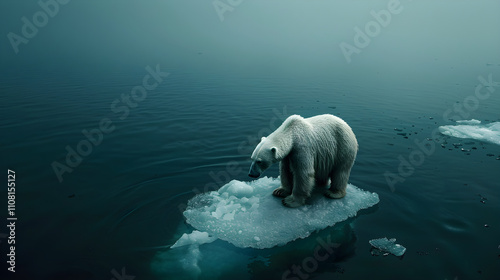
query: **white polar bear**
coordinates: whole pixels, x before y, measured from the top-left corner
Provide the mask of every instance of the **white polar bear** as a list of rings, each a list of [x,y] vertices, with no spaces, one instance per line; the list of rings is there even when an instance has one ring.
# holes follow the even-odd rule
[[[325,187],[330,179],[330,188],[323,193],[329,198],[341,198],[345,196],[348,180],[358,149],[358,144],[355,136],[349,125],[339,117],[328,114],[305,118],[298,115],[293,115],[287,118],[282,125],[267,137],[263,137],[251,155],[252,162],[249,173],[250,177],[257,178],[269,167],[276,162],[280,162],[280,170],[281,186],[272,192],[274,196],[285,197],[282,201],[285,206],[292,207],[298,207],[305,204],[305,200],[309,197],[314,186]]]

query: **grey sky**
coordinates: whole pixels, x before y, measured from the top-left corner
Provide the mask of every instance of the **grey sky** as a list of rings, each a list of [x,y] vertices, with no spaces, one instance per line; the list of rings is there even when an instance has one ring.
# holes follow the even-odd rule
[[[354,27],[362,29],[374,19],[370,11],[378,12],[386,8],[390,0],[362,1],[244,0],[241,4],[223,14],[224,20],[220,20],[212,1],[178,0],[152,0],[144,1],[122,0],[93,0],[85,1],[71,0],[67,5],[60,4],[58,13],[47,22],[27,44],[18,44],[19,52],[16,56],[7,35],[12,32],[22,37],[23,17],[33,20],[33,15],[43,9],[34,1],[2,1],[0,5],[2,22],[1,29],[3,36],[0,44],[2,61],[9,63],[85,62],[91,60],[117,62],[148,63],[153,60],[169,61],[170,65],[197,68],[210,68],[215,64],[236,67],[281,67],[285,68],[315,66],[333,67],[340,64],[344,67],[346,60],[339,46],[343,42],[353,45]],[[400,0],[401,12],[392,16],[388,25],[382,29],[359,54],[352,55],[352,64],[403,63],[417,60],[423,62],[437,59],[451,63],[481,64],[490,63],[500,63],[500,1],[418,1]]]

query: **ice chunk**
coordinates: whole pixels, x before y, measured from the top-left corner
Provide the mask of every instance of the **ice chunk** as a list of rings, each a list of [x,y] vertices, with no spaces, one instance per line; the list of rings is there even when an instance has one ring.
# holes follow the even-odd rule
[[[439,130],[442,134],[459,138],[463,138],[474,139],[478,140],[492,143],[500,145],[500,122],[495,122],[488,124],[482,125],[480,121],[472,119],[473,120],[467,120],[457,121],[458,125],[454,125],[440,126]]]
[[[218,238],[209,235],[207,232],[202,232],[195,230],[190,234],[188,234],[184,233],[179,240],[177,240],[175,244],[170,247],[173,248],[189,245],[195,244],[199,245],[207,243],[210,243],[216,240]]]
[[[223,193],[227,193],[228,195],[232,195],[238,198],[246,197],[250,197],[252,195],[253,189],[251,186],[243,182],[234,180],[220,188],[218,192],[221,194]]]
[[[460,120],[456,121],[456,123],[466,125],[476,125],[481,124],[481,121],[474,119],[470,119],[472,120]]]
[[[370,245],[382,251],[387,252],[399,257],[400,256],[404,255],[406,248],[399,244],[395,244],[396,238],[388,239],[385,236],[384,238],[374,239],[369,241]]]
[[[320,230],[355,216],[359,210],[371,207],[379,202],[378,194],[364,191],[350,184],[347,188],[347,195],[341,199],[329,199],[317,192],[310,200],[310,204],[297,208],[287,208],[282,205],[281,200],[272,196],[272,191],[280,186],[280,179],[264,177],[251,182],[244,182],[233,180],[217,191],[197,195],[188,202],[188,206],[184,213],[188,223],[198,230],[203,231],[214,237],[227,241],[239,247],[266,248],[282,245],[299,238],[305,238],[315,231]]]

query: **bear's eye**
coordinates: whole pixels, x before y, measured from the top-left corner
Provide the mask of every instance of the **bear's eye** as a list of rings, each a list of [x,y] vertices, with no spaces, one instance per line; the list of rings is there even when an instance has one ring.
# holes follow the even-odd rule
[[[257,160],[256,163],[260,165],[262,162],[263,161]]]

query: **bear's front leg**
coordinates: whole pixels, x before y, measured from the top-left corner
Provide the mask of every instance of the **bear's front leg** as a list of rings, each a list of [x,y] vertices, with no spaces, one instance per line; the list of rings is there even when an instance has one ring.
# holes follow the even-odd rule
[[[288,189],[281,186],[281,187],[278,188],[274,190],[272,194],[277,197],[281,197],[284,198],[290,195],[291,193],[292,192]]]
[[[298,171],[293,173],[293,183],[294,187],[292,191],[292,195],[285,198],[282,202],[284,206],[295,208],[293,207],[298,207],[304,205],[306,200],[310,195],[315,183],[314,176],[314,170],[313,166],[308,167],[295,168],[293,169]]]
[[[293,178],[291,170],[290,169],[289,160],[286,156],[280,163],[280,172],[281,186],[273,191],[273,195],[277,197],[281,197],[284,198],[288,196],[292,193],[293,185]]]

